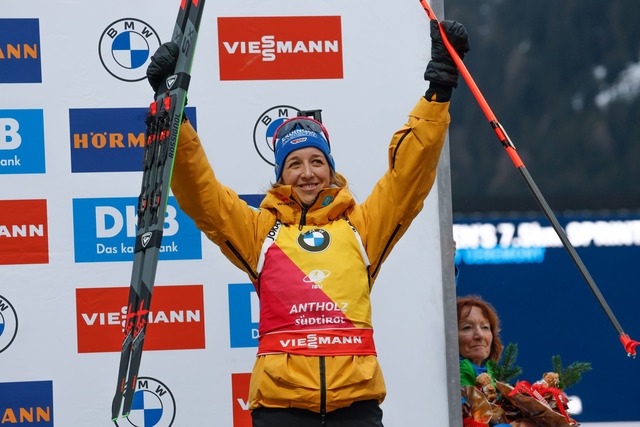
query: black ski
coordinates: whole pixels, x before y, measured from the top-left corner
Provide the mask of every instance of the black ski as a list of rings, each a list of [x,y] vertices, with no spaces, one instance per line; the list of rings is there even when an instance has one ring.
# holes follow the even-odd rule
[[[143,160],[143,171],[141,191],[138,199],[137,226],[131,282],[118,376],[117,388],[112,404],[112,419],[114,423],[120,415],[127,417],[131,411],[143,349],[143,345],[160,250],[174,158],[189,83],[198,31],[205,0],[181,0],[172,39],[179,47],[179,56],[174,73],[163,82],[156,98],[151,104],[146,118],[145,145]]]

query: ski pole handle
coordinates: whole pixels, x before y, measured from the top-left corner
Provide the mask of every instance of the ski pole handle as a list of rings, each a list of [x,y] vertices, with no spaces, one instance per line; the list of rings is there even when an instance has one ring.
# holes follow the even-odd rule
[[[445,46],[455,63],[460,73],[479,104],[486,117],[490,123],[499,140],[506,150],[516,168],[522,167],[523,163],[512,142],[502,125],[498,121],[495,115],[474,80],[464,63],[448,39],[444,30],[440,24],[439,27],[442,39]],[[419,0],[430,20],[438,20],[435,14],[426,0]]]

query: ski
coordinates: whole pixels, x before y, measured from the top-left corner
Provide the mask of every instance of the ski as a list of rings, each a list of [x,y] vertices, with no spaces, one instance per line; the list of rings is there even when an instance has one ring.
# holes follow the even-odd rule
[[[181,0],[172,39],[179,47],[179,54],[174,73],[163,81],[154,101],[150,105],[146,120],[145,142],[141,191],[138,199],[137,226],[133,263],[116,392],[112,404],[112,419],[115,423],[120,416],[128,417],[132,407],[142,355],[143,346],[164,226],[164,221],[169,192],[174,157],[184,110],[197,37],[205,0]]]

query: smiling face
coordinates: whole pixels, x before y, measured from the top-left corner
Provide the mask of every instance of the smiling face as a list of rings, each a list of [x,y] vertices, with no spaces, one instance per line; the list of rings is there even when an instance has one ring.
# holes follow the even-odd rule
[[[467,315],[459,320],[458,330],[459,344],[459,351],[461,356],[467,358],[480,367],[483,361],[487,359],[489,356],[493,339],[493,335],[489,321],[485,316],[480,308],[476,306],[471,306]]]
[[[293,186],[293,191],[303,204],[307,205],[311,204],[322,189],[329,187],[331,176],[331,169],[327,160],[322,151],[313,147],[308,147],[293,151],[286,159],[283,166],[282,175],[282,184]]]

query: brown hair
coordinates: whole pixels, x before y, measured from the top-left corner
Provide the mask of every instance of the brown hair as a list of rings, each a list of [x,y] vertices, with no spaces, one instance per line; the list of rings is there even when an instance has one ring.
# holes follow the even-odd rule
[[[497,313],[491,304],[483,300],[480,296],[474,295],[469,295],[467,296],[457,298],[457,319],[459,323],[462,318],[467,318],[473,306],[474,307],[478,307],[489,322],[491,331],[493,337],[490,352],[488,359],[498,362],[500,358],[503,349],[503,345],[499,337],[500,331],[500,322]]]

